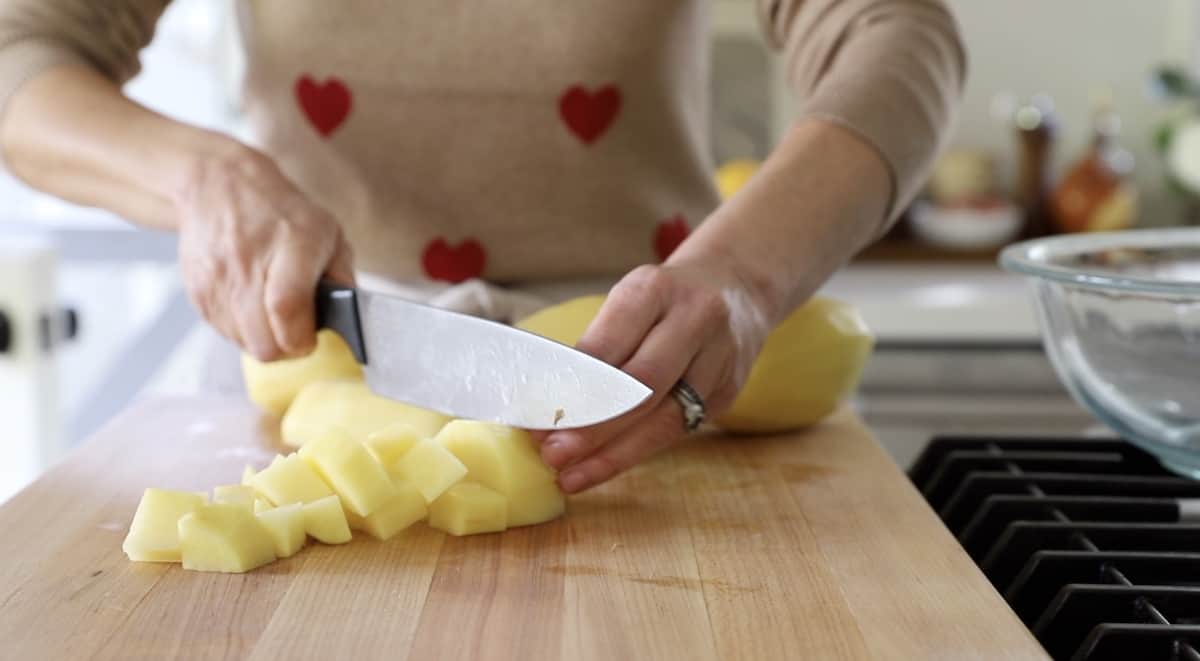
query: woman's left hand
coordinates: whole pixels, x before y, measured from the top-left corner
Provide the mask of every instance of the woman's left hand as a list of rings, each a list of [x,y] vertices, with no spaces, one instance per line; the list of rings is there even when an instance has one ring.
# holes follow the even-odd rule
[[[624,370],[654,390],[653,397],[633,412],[593,427],[551,432],[542,436],[541,454],[547,464],[560,471],[559,484],[566,493],[573,493],[598,485],[663,449],[680,442],[686,435],[682,407],[670,394],[677,381],[684,380],[703,398],[709,417],[719,414],[733,403],[770,329],[764,304],[733,267],[707,259],[702,263],[672,262],[661,266],[642,266],[629,273],[611,290],[604,305],[576,347]]]

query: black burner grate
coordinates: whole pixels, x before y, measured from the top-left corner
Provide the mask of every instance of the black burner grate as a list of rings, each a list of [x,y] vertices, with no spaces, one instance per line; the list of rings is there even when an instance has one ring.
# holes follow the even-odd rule
[[[1162,659],[1200,661],[1200,501],[1200,482],[1169,474],[1152,456],[1123,441],[1067,438],[1045,439],[978,437],[944,437],[933,440],[911,468],[910,478],[1012,608],[1054,659],[1095,660]]]

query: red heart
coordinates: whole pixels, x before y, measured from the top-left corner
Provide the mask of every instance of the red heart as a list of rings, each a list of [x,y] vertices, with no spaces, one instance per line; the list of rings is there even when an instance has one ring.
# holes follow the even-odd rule
[[[674,251],[690,234],[690,229],[682,215],[676,215],[659,223],[654,236],[654,250],[660,261],[665,261]]]
[[[327,137],[342,124],[349,114],[352,106],[352,97],[350,91],[342,81],[335,77],[330,77],[323,83],[318,83],[307,75],[302,75],[295,84],[295,93],[299,104],[313,127],[323,136]]]
[[[604,86],[591,93],[578,84],[566,89],[559,99],[559,113],[567,128],[585,144],[590,144],[600,137],[610,126],[618,113],[621,102],[620,91],[613,85]]]
[[[455,246],[449,245],[444,238],[437,238],[430,242],[423,252],[422,261],[424,270],[431,279],[455,283],[459,283],[482,275],[486,262],[486,253],[482,245],[475,239],[466,239]]]

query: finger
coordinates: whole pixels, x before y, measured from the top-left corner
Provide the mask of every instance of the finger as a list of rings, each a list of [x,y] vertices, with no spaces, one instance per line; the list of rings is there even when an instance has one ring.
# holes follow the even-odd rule
[[[576,345],[578,349],[613,365],[621,365],[629,359],[664,313],[666,307],[667,285],[655,268],[640,268],[630,273],[611,290],[600,310]]]
[[[656,393],[643,408],[641,415],[630,414],[613,421],[581,430],[567,430],[552,433],[543,447],[543,460],[553,467],[561,469],[578,461],[606,443],[617,434],[639,422],[646,412],[652,410],[682,376],[702,346],[705,329],[687,322],[685,313],[671,314],[652,329],[634,355],[622,368],[627,372],[649,386]]]
[[[660,451],[677,443],[684,437],[677,403],[670,398],[660,401],[657,407],[634,429],[600,448],[594,453],[561,473],[559,477],[560,487],[567,493],[575,493],[601,484]]]
[[[244,344],[227,306],[221,303],[216,292],[222,288],[222,271],[219,266],[211,265],[207,268],[189,266],[192,262],[185,253],[180,265],[181,275],[184,281],[185,291],[190,301],[213,330],[240,348]]]
[[[652,389],[656,398],[664,397],[684,373],[703,346],[710,329],[705,324],[695,323],[688,312],[677,307],[650,331],[630,359],[621,365],[622,369]]]
[[[607,428],[565,431],[562,439],[555,439],[542,448],[543,459],[549,464],[560,470],[565,470],[586,460],[634,430],[657,423],[653,417],[672,413],[669,428],[679,431],[686,427],[682,407],[673,396],[668,396],[646,408],[640,415],[623,417],[610,423]],[[712,395],[727,376],[728,348],[718,342],[709,342],[701,350],[684,374],[682,380],[688,383],[708,406]]]
[[[325,271],[325,276],[338,283],[349,286],[355,286],[355,278],[353,264],[353,254],[351,246],[344,236],[339,235],[337,248]]]
[[[235,296],[235,322],[240,334],[244,348],[259,361],[267,362],[283,357],[284,353],[277,343],[264,306],[261,289],[252,285]]]
[[[551,432],[544,440],[541,446],[541,457],[546,464],[557,470],[562,470],[592,453],[599,447],[634,427],[653,410],[655,403],[649,403],[642,406],[644,410],[632,412],[617,419],[589,428],[566,430]]]
[[[300,246],[293,245],[285,248],[276,254],[269,264],[263,295],[269,326],[278,345],[287,355],[305,355],[314,348],[316,337],[314,302],[316,285],[324,265],[324,260],[314,259],[314,255]]]
[[[733,376],[733,349],[732,341],[717,338],[710,341],[702,348],[686,371],[682,379],[700,395],[704,402],[708,413],[713,414],[719,412],[732,403],[733,387],[731,383]]]

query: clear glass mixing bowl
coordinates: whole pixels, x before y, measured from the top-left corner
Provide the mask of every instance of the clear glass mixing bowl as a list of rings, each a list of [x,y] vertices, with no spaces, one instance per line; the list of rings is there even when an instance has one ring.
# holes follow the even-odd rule
[[[1043,342],[1058,375],[1072,395],[1110,428],[1155,455],[1171,470],[1200,479],[1200,229],[1171,229],[1071,235],[1029,241],[1006,248],[999,259],[1006,269],[1029,277],[1035,296]]]

